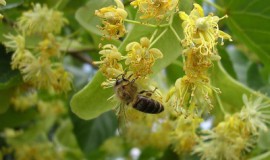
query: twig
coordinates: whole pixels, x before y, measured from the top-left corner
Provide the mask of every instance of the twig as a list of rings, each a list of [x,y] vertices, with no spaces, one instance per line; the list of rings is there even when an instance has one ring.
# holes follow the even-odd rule
[[[70,51],[72,52],[68,52],[71,56],[81,61],[90,65],[95,69],[98,69],[98,66],[97,65],[93,63],[93,61],[90,56],[89,56],[85,54],[84,55],[82,51],[77,52],[75,51]]]

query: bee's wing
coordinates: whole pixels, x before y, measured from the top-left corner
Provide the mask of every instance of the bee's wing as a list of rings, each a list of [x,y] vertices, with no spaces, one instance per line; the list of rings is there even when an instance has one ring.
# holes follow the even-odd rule
[[[116,109],[116,113],[118,120],[118,131],[120,135],[122,135],[126,132],[124,131],[128,129],[127,128],[128,121],[127,123],[126,107],[127,107],[125,103],[119,103],[119,104]]]

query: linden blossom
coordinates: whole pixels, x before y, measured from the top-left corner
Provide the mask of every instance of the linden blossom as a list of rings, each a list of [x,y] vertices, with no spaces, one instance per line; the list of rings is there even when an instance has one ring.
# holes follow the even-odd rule
[[[18,19],[17,24],[19,34],[15,35],[9,34],[4,37],[8,40],[4,43],[6,47],[14,51],[11,64],[13,69],[19,69],[23,76],[23,80],[27,83],[32,85],[38,89],[54,89],[52,90],[58,93],[61,92],[66,92],[71,90],[72,75],[68,72],[66,72],[61,61],[61,56],[60,45],[53,33],[58,33],[67,21],[63,16],[63,13],[55,10],[50,9],[45,6],[41,6],[40,4],[33,5],[33,9],[23,13],[23,15]],[[35,47],[26,46],[26,40],[30,36],[36,36],[40,38],[36,43]]]
[[[124,58],[120,52],[118,51],[117,47],[111,44],[106,44],[99,53],[100,55],[101,53],[100,61],[97,61],[93,63],[96,64],[100,65],[99,68],[102,73],[108,78],[106,79],[115,78],[119,75],[124,73],[122,65],[122,64],[118,62],[120,61]]]
[[[217,43],[217,38],[227,39],[231,41],[232,41],[230,35],[227,34],[219,30],[218,24],[217,24],[220,19],[227,18],[226,14],[224,17],[220,18],[216,16],[213,16],[213,14],[209,14],[208,16],[204,17],[204,12],[201,6],[200,5],[195,3],[194,8],[189,15],[183,12],[179,12],[179,15],[182,20],[184,20],[183,24],[185,39],[183,40],[183,44],[184,46],[194,48],[199,50],[200,54],[205,55],[211,55],[215,54],[214,48]]]
[[[125,64],[129,66],[129,70],[133,73],[135,77],[145,77],[151,73],[152,73],[152,70],[151,69],[154,64],[155,60],[163,57],[163,55],[161,51],[159,49],[155,48],[149,48],[150,42],[148,38],[144,37],[140,39],[140,43],[136,42],[132,42],[127,45],[126,47],[126,51],[128,52]]]
[[[41,6],[38,2],[37,4],[33,5],[33,9],[23,13],[23,14],[18,20],[18,26],[20,30],[30,35],[33,34],[39,34],[54,33],[58,33],[60,32],[62,27],[67,23],[68,23],[67,19],[64,18],[62,12],[51,9],[50,9],[45,5]]]
[[[194,8],[188,16],[185,12],[180,12],[180,18],[184,20],[182,24],[184,31],[184,35],[185,37],[182,41],[183,47],[186,47],[183,51],[183,57],[185,76],[178,79],[175,83],[175,87],[169,92],[167,97],[167,101],[174,96],[173,105],[177,111],[188,115],[196,111],[197,109],[197,113],[209,112],[213,107],[212,101],[215,93],[222,93],[219,89],[211,85],[209,76],[207,72],[212,66],[213,61],[220,61],[220,56],[216,52],[216,46],[218,37],[219,38],[232,40],[229,35],[219,30],[217,22],[221,19],[225,18],[226,16],[219,18],[210,14],[204,18],[204,12],[201,6],[197,4],[194,4]]]
[[[130,3],[130,4],[136,8],[138,7],[138,11],[142,13],[142,14],[140,17],[140,19],[149,19],[154,18],[157,20],[161,20],[168,16],[167,14],[175,9],[178,3],[178,0],[156,0],[152,1],[146,0],[134,0],[134,1]]]
[[[99,17],[103,19],[102,21],[103,27],[98,26],[103,32],[106,35],[104,36],[109,36],[110,38],[114,38],[119,39],[119,38],[124,36],[126,32],[123,22],[126,18],[128,14],[127,13],[124,9],[123,3],[118,0],[115,0],[115,1],[118,7],[114,6],[105,7],[95,11],[95,14]]]

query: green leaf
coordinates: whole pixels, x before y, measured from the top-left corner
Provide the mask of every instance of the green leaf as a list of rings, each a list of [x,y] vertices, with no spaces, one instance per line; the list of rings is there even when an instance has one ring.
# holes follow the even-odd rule
[[[22,78],[18,70],[12,70],[10,65],[11,61],[11,53],[6,53],[5,47],[4,46],[0,44],[0,90],[8,89],[20,84],[22,82]]]
[[[221,62],[226,71],[227,71],[235,80],[237,76],[236,75],[233,64],[228,53],[225,48],[224,49],[222,45],[221,47],[218,47],[219,54],[221,57]]]
[[[96,27],[98,26],[96,25],[101,26],[101,21],[95,14],[95,10],[97,10],[106,6],[110,6],[110,5],[114,4],[113,0],[101,0],[97,1],[89,0],[87,4],[84,6],[78,9],[75,15],[75,17],[80,24],[88,31],[91,33],[93,33],[102,36],[102,35],[101,31]]]
[[[61,120],[59,128],[57,128],[54,139],[54,142],[63,147],[63,148],[65,152],[65,156],[68,160],[77,159],[83,159],[83,155],[77,143],[77,141],[75,136],[73,133],[73,129],[72,122],[69,120],[71,119],[67,119],[62,121]]]
[[[96,152],[102,143],[108,138],[114,135],[116,131],[117,127],[117,122],[116,117],[113,112],[106,112],[97,118],[92,120],[86,121],[80,119],[74,116],[72,116],[72,120],[74,125],[74,132],[77,139],[79,145],[86,156],[89,157],[92,153]]]
[[[13,90],[12,89],[8,89],[6,90],[0,90],[0,117],[1,115],[1,114],[7,111],[10,105],[10,99],[13,93]]]
[[[244,44],[254,52],[260,59],[265,65],[269,66],[270,58],[270,47],[268,43],[270,42],[270,22],[269,24],[270,16],[269,1],[255,0],[220,0],[220,5],[224,10],[224,14],[228,14],[229,18],[225,20],[233,34],[233,39],[236,39]]]
[[[238,111],[242,108],[243,104],[242,97],[244,93],[248,96],[252,95],[259,96],[263,96],[266,100],[270,100],[270,98],[264,95],[257,93],[253,90],[245,86],[234,79],[226,72],[220,63],[218,63],[217,65],[216,63],[211,74],[211,78],[213,86],[220,88],[221,92],[222,92],[219,96],[224,107],[227,112],[232,113]]]
[[[17,112],[13,109],[10,107],[7,112],[3,113],[5,114],[0,114],[0,130],[3,130],[4,128],[8,128],[17,127],[29,123],[31,119],[32,121],[37,115],[37,113],[35,109],[30,109],[24,112]]]
[[[252,63],[248,69],[247,76],[247,82],[248,86],[252,88],[253,89],[257,90],[263,87],[265,84],[259,70],[259,66],[255,63],[253,63],[253,65]]]
[[[119,45],[119,40],[115,40],[115,39],[108,40],[106,39],[101,41],[103,34],[97,27],[98,26],[102,26],[101,21],[101,19],[95,15],[95,11],[104,7],[110,6],[112,5],[116,5],[113,0],[103,0],[97,1],[89,0],[87,4],[76,11],[75,16],[76,20],[78,21],[81,26],[89,32],[91,36],[94,41],[95,47],[98,48],[100,43],[105,44],[110,43],[115,45]]]
[[[185,74],[183,69],[183,65],[181,61],[178,60],[168,66],[166,69],[166,76],[168,80],[169,84],[170,85],[174,85],[176,80],[180,77],[181,77]]]
[[[262,149],[265,150],[269,150],[270,148],[270,144],[269,146],[270,142],[270,130],[266,131],[262,131],[262,129],[259,134],[258,142],[258,146]]]
[[[116,104],[106,100],[113,94],[112,89],[107,89],[105,90],[100,87],[100,85],[105,79],[99,71],[97,74],[91,82],[86,86],[82,90],[75,94],[71,101],[71,107],[73,112],[78,116],[83,119],[90,119],[94,118],[98,116],[104,112],[112,109]],[[181,53],[182,49],[179,43],[176,38],[173,34],[169,29],[166,34],[153,46],[161,50],[164,56],[164,58],[156,62],[153,68],[154,74],[158,73],[160,71],[165,68],[170,64],[177,59]],[[125,46],[129,43],[133,41],[138,41],[142,36],[150,37],[153,32],[154,32],[154,28],[152,28],[140,25],[133,25],[131,29],[126,37],[119,47],[118,49],[123,55],[125,52]],[[173,26],[177,30],[179,35],[181,32],[181,23],[177,14],[176,14],[174,18]],[[190,10],[192,5],[190,1],[186,1],[185,5],[181,5],[181,10]],[[160,33],[165,29],[160,29]]]
[[[101,83],[105,80],[105,77],[99,72],[97,72],[95,76],[89,84],[87,84],[84,88],[74,95],[70,103],[72,111],[79,117],[83,119],[92,119],[109,110],[113,108],[112,107],[116,105],[117,104],[107,100],[109,97],[113,95],[113,91],[110,89],[104,89],[101,87]]]

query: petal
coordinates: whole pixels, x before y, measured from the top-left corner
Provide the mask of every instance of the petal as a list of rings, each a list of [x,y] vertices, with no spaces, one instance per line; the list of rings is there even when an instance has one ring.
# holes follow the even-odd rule
[[[181,19],[185,21],[186,20],[190,17],[186,14],[186,13],[181,11],[180,13],[179,11],[179,15]]]
[[[194,5],[194,9],[196,9],[201,17],[205,16],[204,15],[204,10],[203,9],[199,4],[195,3],[192,5]]]

